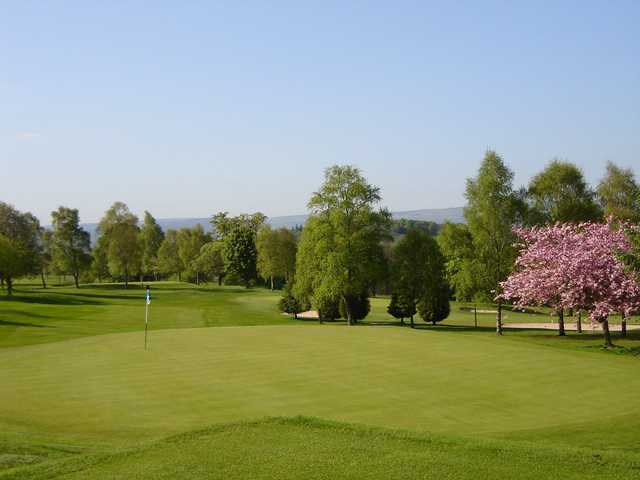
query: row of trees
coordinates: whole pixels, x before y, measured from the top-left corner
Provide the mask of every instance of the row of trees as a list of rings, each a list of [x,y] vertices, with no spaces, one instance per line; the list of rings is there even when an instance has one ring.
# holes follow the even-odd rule
[[[142,224],[124,203],[116,202],[104,215],[97,228],[98,238],[92,249],[90,234],[81,227],[78,210],[62,206],[52,213],[51,229],[42,228],[33,214],[20,212],[8,204],[0,203],[0,279],[7,288],[7,294],[12,295],[14,279],[23,276],[40,275],[45,289],[47,276],[51,274],[71,276],[77,288],[81,279],[101,281],[107,279],[123,281],[126,288],[132,278],[164,278],[173,276],[198,283],[215,279],[248,286],[255,282],[258,276],[269,281],[272,287],[285,282],[294,274],[296,243],[294,232],[286,229],[272,230],[265,222],[266,217],[260,213],[230,217],[225,213],[215,214],[211,220],[213,232],[208,234],[201,225],[164,232],[150,213],[145,212]]]

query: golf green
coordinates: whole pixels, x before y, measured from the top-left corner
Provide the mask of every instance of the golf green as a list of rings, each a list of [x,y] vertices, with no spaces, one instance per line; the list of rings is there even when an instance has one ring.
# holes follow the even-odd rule
[[[502,436],[592,422],[637,416],[640,411],[640,378],[637,374],[637,359],[624,356],[590,354],[519,342],[506,342],[494,337],[389,327],[291,326],[197,328],[152,331],[146,352],[142,332],[111,334],[0,350],[0,430],[63,441],[124,446],[214,424],[272,416],[304,415],[377,426],[472,436]]]

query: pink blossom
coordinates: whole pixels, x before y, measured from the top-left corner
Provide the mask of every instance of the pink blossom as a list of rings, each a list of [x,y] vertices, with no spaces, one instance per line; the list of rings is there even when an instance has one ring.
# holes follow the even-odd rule
[[[520,240],[522,249],[516,261],[514,272],[501,285],[503,293],[499,297],[503,299],[515,301],[517,305],[545,305],[555,308],[573,308],[587,311],[592,321],[605,321],[610,314],[622,312],[627,315],[640,309],[640,285],[624,266],[616,254],[629,251],[631,246],[622,228],[616,227],[610,222],[605,224],[587,222],[579,224],[558,224],[550,226],[527,228],[515,228],[514,232]]]

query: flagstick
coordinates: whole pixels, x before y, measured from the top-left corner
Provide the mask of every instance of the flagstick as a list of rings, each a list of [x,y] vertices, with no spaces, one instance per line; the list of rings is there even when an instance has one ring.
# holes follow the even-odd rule
[[[149,302],[145,301],[145,350],[147,350],[147,335],[148,317],[148,303]]]

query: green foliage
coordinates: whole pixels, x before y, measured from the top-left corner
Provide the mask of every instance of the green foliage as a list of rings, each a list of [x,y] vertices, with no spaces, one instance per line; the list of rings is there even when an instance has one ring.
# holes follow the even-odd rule
[[[382,254],[381,241],[387,237],[390,224],[390,213],[385,209],[376,210],[375,207],[380,201],[379,189],[368,184],[357,168],[350,166],[333,166],[326,170],[324,183],[318,191],[314,193],[308,205],[311,211],[311,219],[307,223],[313,230],[312,235],[302,235],[304,241],[313,243],[305,248],[303,265],[298,264],[304,271],[301,280],[305,286],[297,291],[303,290],[305,295],[311,295],[316,303],[320,299],[349,298],[369,289],[376,280],[377,265]],[[318,254],[317,261],[312,261],[307,257],[314,252]],[[354,319],[349,316],[347,320],[351,324]]]
[[[426,322],[430,322],[434,324],[440,322],[448,317],[450,313],[449,290],[443,276],[439,279],[434,279],[434,285],[423,295],[418,304],[418,310],[422,319]]]
[[[282,297],[279,301],[278,306],[280,311],[291,314],[295,316],[299,313],[303,311],[302,306],[293,294],[292,291],[292,285],[289,283],[287,283],[284,288]]]
[[[38,220],[30,213],[22,213],[4,202],[0,202],[0,235],[3,239],[0,243],[0,278],[7,284],[7,294],[12,295],[14,279],[30,274],[41,273],[41,228]]]
[[[426,233],[432,236],[436,236],[440,230],[440,225],[434,222],[428,221],[413,220],[403,218],[392,220],[391,227],[391,233],[395,236],[399,236],[407,234],[411,230],[418,230]]]
[[[106,211],[98,226],[98,231],[105,240],[109,271],[113,277],[122,277],[127,287],[130,276],[140,273],[142,268],[142,256],[143,250],[139,235],[138,218],[130,212],[127,206],[121,202],[115,202],[110,209]]]
[[[445,258],[445,275],[449,285],[453,288],[456,299],[464,301],[470,301],[478,289],[477,281],[476,280],[478,276],[476,270],[478,267],[474,250],[473,239],[467,226],[463,224],[454,224],[447,221],[442,227],[437,239],[441,251]]]
[[[292,277],[295,270],[296,252],[297,248],[296,239],[294,233],[288,229],[284,228],[274,230],[267,224],[261,226],[258,232],[256,241],[257,255],[257,270],[261,277],[270,280],[272,290],[274,287],[274,278],[280,278],[286,281]]]
[[[582,172],[575,164],[554,159],[545,169],[531,180],[528,190],[528,194],[532,202],[532,206],[539,223],[549,223],[564,222],[575,223],[583,221],[599,220],[602,216],[602,212],[595,200],[595,194],[586,182]]]
[[[255,279],[257,274],[257,253],[255,241],[256,234],[252,229],[242,225],[237,225],[227,232],[223,238],[223,255],[225,262],[225,269],[231,275],[237,276],[241,281],[244,286],[248,288]]]
[[[640,187],[636,181],[632,170],[620,168],[611,162],[607,162],[606,174],[597,187],[597,194],[606,217],[611,216],[619,220],[635,223],[640,223]]]
[[[59,207],[57,210],[52,212],[52,231],[51,240],[52,260],[57,271],[63,274],[68,274],[73,276],[76,288],[79,286],[79,281],[80,275],[90,267],[92,258],[91,253],[91,242],[89,233],[83,229],[80,225],[79,213],[77,209],[72,209],[65,207]]]
[[[159,272],[158,257],[158,251],[164,239],[164,234],[160,226],[149,212],[145,210],[143,225],[140,232],[143,252],[142,261],[142,270],[144,275],[155,275],[156,277]]]
[[[395,318],[402,319],[409,318],[413,317],[416,313],[416,305],[415,301],[411,299],[399,294],[394,292],[391,296],[390,302],[387,308],[388,313]]]
[[[158,267],[160,271],[166,275],[170,275],[174,274],[181,278],[184,267],[178,252],[178,240],[177,242],[178,233],[176,230],[168,229],[158,251]]]
[[[501,157],[493,151],[487,151],[477,176],[467,180],[466,190],[467,206],[463,209],[469,232],[473,240],[474,262],[464,267],[471,267],[474,277],[474,296],[489,299],[494,297],[499,287],[499,283],[505,280],[513,266],[517,252],[514,245],[515,237],[512,231],[512,226],[523,222],[526,211],[520,195],[512,189],[513,173],[504,163]]]
[[[266,219],[265,215],[259,212],[250,215],[244,214],[234,217],[229,217],[226,211],[213,215],[211,220],[215,237],[223,242],[223,255],[227,277],[226,281],[237,278],[241,284],[248,288],[257,277],[257,256],[256,237],[259,229]]]
[[[178,231],[176,239],[178,256],[181,263],[181,271],[185,273],[187,280],[199,283],[200,270],[198,268],[199,264],[197,261],[203,246],[210,241],[210,237],[204,232],[203,228],[199,223],[192,228],[183,228]]]
[[[338,298],[326,296],[319,296],[315,297],[313,306],[315,307],[321,320],[332,320],[340,319],[342,315],[341,316],[340,304],[341,302]]]
[[[369,314],[371,307],[367,292],[364,292],[358,295],[351,295],[342,298],[339,303],[339,309],[340,317],[345,318],[350,318],[356,322],[365,318]]]
[[[206,278],[210,279],[217,278],[220,285],[225,273],[225,268],[223,254],[223,242],[219,240],[215,240],[207,243],[202,246],[199,254],[195,261],[195,268],[200,272],[204,274]]]
[[[98,238],[92,252],[92,258],[91,271],[94,277],[99,281],[106,278],[110,275],[108,263],[108,240],[104,235]]]

